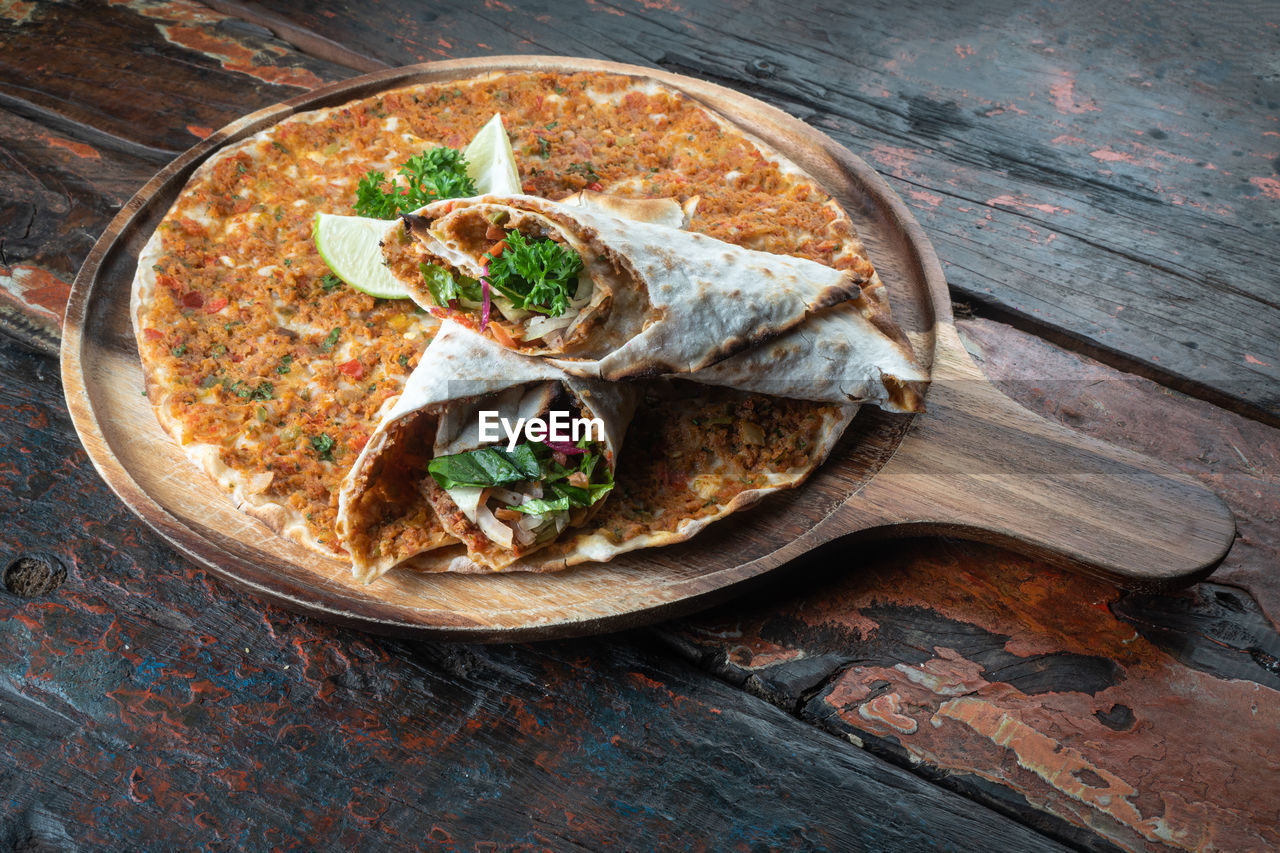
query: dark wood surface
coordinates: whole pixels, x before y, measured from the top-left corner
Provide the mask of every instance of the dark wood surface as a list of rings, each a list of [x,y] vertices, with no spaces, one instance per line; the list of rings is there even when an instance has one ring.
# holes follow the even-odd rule
[[[0,638],[0,849],[443,847],[459,849],[798,849],[1265,849],[1280,846],[1280,637],[1280,458],[1276,260],[1280,154],[1275,4],[876,4],[857,7],[593,0],[585,3],[331,4],[307,12],[283,3],[0,4],[0,300],[0,487],[5,491]],[[382,640],[286,613],[229,588],[173,554],[117,501],[92,470],[70,427],[57,378],[59,322],[71,279],[114,212],[169,158],[238,115],[381,64],[507,53],[566,53],[653,65],[736,87],[803,117],[879,168],[931,234],[956,298],[979,316],[958,323],[967,346],[1004,392],[1040,416],[1168,463],[1218,492],[1236,515],[1239,539],[1214,576],[1183,591],[1132,593],[994,548],[936,539],[825,548],[743,599],[645,632],[552,644],[488,648]]]

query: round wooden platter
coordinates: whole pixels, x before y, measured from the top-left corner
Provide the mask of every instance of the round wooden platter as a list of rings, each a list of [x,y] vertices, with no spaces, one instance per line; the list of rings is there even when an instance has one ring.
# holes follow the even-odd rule
[[[126,504],[184,554],[218,574],[278,603],[374,631],[485,641],[551,638],[629,627],[692,610],[727,596],[734,588],[834,539],[936,532],[996,542],[1134,586],[1161,586],[1204,574],[1222,558],[1234,538],[1234,521],[1222,501],[1194,481],[1151,460],[1080,436],[1028,413],[991,386],[966,354],[953,325],[948,292],[937,258],[906,206],[864,162],[819,132],[773,107],[721,86],[652,69],[584,59],[514,56],[440,62],[389,70],[335,84],[243,118],[204,140],[157,174],[116,216],[77,275],[68,306],[62,348],[62,378],[69,408],[81,440],[99,472]],[[426,575],[396,570],[367,588],[353,580],[348,564],[307,551],[239,511],[163,433],[149,407],[127,306],[138,252],[196,167],[213,152],[299,111],[329,106],[404,85],[460,79],[498,70],[602,71],[649,78],[691,96],[800,164],[848,209],[890,294],[895,321],[906,330],[933,377],[925,416],[892,416],[864,407],[825,463],[801,488],[779,494],[704,531],[689,542],[551,574]],[[857,544],[832,552],[857,570]]]

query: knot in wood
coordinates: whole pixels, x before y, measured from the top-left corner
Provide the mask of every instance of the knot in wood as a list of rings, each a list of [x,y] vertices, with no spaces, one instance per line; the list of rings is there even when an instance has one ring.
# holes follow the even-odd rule
[[[757,77],[762,78],[771,78],[776,76],[780,69],[776,63],[760,58],[749,61],[747,68],[748,72]]]
[[[60,560],[54,555],[45,553],[34,553],[21,556],[8,565],[3,574],[3,586],[11,593],[20,597],[31,598],[47,594],[58,588],[66,580],[67,570]]]

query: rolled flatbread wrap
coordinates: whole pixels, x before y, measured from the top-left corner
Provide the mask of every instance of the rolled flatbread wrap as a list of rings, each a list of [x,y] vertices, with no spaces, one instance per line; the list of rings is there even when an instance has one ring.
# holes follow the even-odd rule
[[[437,315],[462,322],[517,353],[554,357],[566,372],[612,380],[697,371],[799,325],[813,312],[860,296],[861,276],[804,259],[750,250],[671,226],[670,207],[657,207],[646,219],[625,219],[626,209],[605,210],[598,204],[566,204],[529,196],[483,196],[437,202],[402,220],[415,242],[417,266],[388,254],[393,271],[407,283],[414,300]]]
[[[445,321],[391,409],[385,413],[341,486],[336,528],[342,544],[352,556],[354,575],[368,583],[408,559],[419,569],[461,571],[501,570],[555,541],[565,530],[582,524],[598,511],[612,486],[617,457],[636,401],[633,387],[573,376],[546,361],[518,355],[455,323]],[[549,436],[517,429],[535,418],[553,430]]]

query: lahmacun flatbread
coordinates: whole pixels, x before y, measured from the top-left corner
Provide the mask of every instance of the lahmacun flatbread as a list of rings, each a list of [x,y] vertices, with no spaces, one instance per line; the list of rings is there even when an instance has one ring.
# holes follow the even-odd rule
[[[328,554],[345,554],[335,532],[339,485],[400,393],[438,327],[438,320],[408,299],[376,299],[342,284],[329,271],[312,242],[312,221],[318,212],[350,214],[358,180],[371,169],[389,170],[433,145],[461,148],[497,110],[510,132],[525,194],[555,200],[586,191],[633,199],[675,199],[691,231],[751,249],[813,261],[863,281],[859,312],[881,324],[888,317],[883,288],[843,209],[798,168],[696,102],[649,80],[610,74],[503,73],[468,80],[405,87],[323,110],[293,115],[249,139],[219,151],[198,169],[141,253],[130,304],[150,400],[165,431],[244,508],[283,534]],[[690,447],[637,458],[588,527],[510,566],[544,570],[682,538],[775,488],[794,486],[821,463],[851,416],[853,407],[662,382],[640,393],[673,396],[689,423],[711,423],[726,434],[711,437],[724,452],[694,452],[692,433],[679,439]],[[635,446],[653,448],[654,435],[678,427],[644,416],[634,423],[621,459]],[[752,441],[764,426],[787,440],[766,452]],[[727,429],[724,420],[760,409],[769,417]]]

